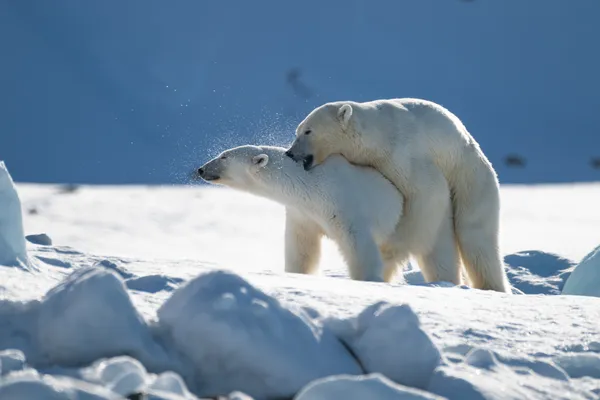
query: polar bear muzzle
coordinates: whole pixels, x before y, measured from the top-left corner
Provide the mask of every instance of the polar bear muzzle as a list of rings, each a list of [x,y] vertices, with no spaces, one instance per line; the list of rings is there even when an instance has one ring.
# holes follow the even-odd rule
[[[290,158],[296,162],[302,162],[303,168],[307,171],[311,169],[314,165],[314,156],[311,154],[306,155],[302,154],[295,154],[292,149],[291,147],[290,149],[285,152],[285,155]]]
[[[214,181],[220,179],[220,175],[219,174],[212,171],[209,165],[209,162],[198,169],[198,176],[202,179],[206,181]]]
[[[309,154],[304,157],[302,161],[303,163],[304,170],[306,171],[310,170],[313,166],[314,162],[314,156],[311,154]]]

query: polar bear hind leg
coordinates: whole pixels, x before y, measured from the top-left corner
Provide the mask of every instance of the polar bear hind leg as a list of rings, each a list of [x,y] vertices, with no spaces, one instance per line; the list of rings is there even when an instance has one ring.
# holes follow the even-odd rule
[[[460,284],[460,262],[456,245],[452,215],[452,207],[450,190],[445,176],[432,164],[424,160],[413,169],[411,179],[416,185],[407,197],[405,211],[395,234],[398,243],[408,240],[411,255],[417,262],[426,282],[431,282],[443,280],[456,284]]]
[[[499,247],[499,221],[500,199],[495,178],[491,173],[486,176],[479,177],[477,187],[466,183],[476,181],[472,179],[458,181],[454,185],[454,206],[455,228],[460,255],[473,288],[510,293],[510,285],[507,278]],[[468,173],[462,177],[470,177]]]
[[[436,238],[430,251],[416,256],[415,258],[425,279],[426,282],[438,282],[443,281],[452,283],[458,285],[462,283],[461,273],[462,271],[460,258],[455,236],[450,197],[447,197],[446,211],[444,215]]]

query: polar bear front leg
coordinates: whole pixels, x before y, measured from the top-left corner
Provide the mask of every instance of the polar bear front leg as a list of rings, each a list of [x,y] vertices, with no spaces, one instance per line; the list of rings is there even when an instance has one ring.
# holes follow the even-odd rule
[[[349,226],[341,226],[340,232],[337,241],[342,255],[348,266],[350,278],[354,280],[367,281],[384,282],[384,265],[379,248],[371,234],[369,229],[357,224],[349,224]]]
[[[398,281],[404,283],[403,272],[407,264],[409,257],[408,249],[401,243],[389,243],[381,247],[380,250],[384,265],[384,281],[390,283],[395,277],[399,277]]]
[[[286,213],[285,240],[285,271],[289,273],[314,274],[316,272],[321,253],[321,243],[322,233],[318,225],[311,221],[305,216],[304,217],[293,211],[287,208]]]

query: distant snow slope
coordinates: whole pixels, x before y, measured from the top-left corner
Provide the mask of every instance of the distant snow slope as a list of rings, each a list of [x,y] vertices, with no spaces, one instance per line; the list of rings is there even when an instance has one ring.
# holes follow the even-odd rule
[[[600,169],[591,168],[591,157],[599,157],[600,101],[600,53],[595,50],[600,30],[597,20],[600,8],[598,0],[408,1],[387,0],[218,2],[137,0],[121,1],[40,0],[0,2],[0,48],[4,49],[0,71],[0,157],[7,160],[17,181],[112,183],[163,183],[182,181],[190,162],[235,144],[253,142],[290,142],[294,127],[311,108],[326,101],[348,99],[360,101],[388,97],[423,97],[443,104],[462,118],[497,168],[502,182],[562,182],[600,179]],[[525,158],[525,167],[507,168],[504,158],[512,154]]]
[[[212,186],[82,186],[72,191],[69,186],[18,184],[23,207],[26,234],[46,232],[57,246],[71,246],[82,251],[114,257],[181,259],[195,259],[221,266],[254,270],[283,271],[283,257],[284,208],[276,203],[254,196],[229,189]],[[598,245],[600,220],[597,208],[600,203],[600,184],[568,184],[564,185],[517,186],[503,185],[501,189],[501,242],[505,256],[522,251],[505,261],[516,267],[523,266],[534,275],[522,278],[533,285],[537,276],[548,277],[556,271],[555,262],[565,268],[577,261]],[[346,276],[346,268],[332,243],[326,240],[321,264],[328,275]],[[546,255],[539,252],[551,253],[556,256]]]

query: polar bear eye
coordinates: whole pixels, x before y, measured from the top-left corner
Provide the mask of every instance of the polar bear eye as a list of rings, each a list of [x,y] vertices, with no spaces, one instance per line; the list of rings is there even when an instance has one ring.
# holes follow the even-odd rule
[[[307,130],[303,133],[306,135],[309,135],[312,131],[311,130]]]
[[[220,159],[223,160],[227,159],[227,156],[221,156]]]

